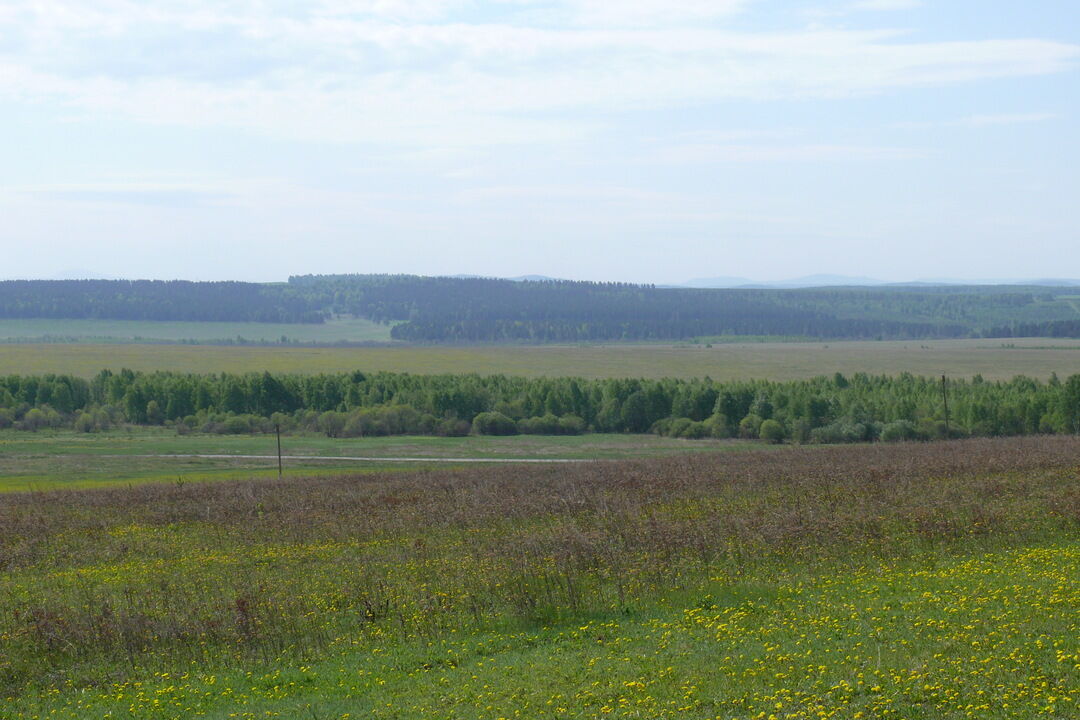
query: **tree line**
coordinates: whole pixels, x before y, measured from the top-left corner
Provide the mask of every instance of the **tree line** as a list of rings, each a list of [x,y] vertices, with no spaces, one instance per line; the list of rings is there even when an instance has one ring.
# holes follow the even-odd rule
[[[322,323],[327,314],[312,304],[311,299],[290,291],[287,285],[223,282],[97,280],[25,281],[0,281],[0,318],[100,319],[155,321],[311,323]]]
[[[417,375],[385,372],[308,375],[259,373],[206,375],[105,370],[90,380],[66,375],[0,376],[0,426],[30,430],[63,425],[90,432],[122,423],[174,426],[178,431],[255,432],[273,428],[317,430],[333,437],[399,434],[576,434],[585,432],[654,433],[687,438],[738,437],[805,442],[844,442],[1080,432],[1080,375],[1043,381],[1019,376],[1009,381],[949,380],[944,388],[951,413],[946,417],[941,381],[905,374],[897,376],[843,375],[787,382],[759,381],[719,382],[708,379],[629,379],[527,378],[498,375]]]
[[[934,339],[968,337],[1013,337],[1048,334],[1057,337],[1080,337],[1080,323],[1070,302],[1045,288],[963,287],[820,288],[800,290],[659,288],[651,285],[565,281],[516,281],[482,278],[421,277],[404,275],[329,275],[291,277],[287,283],[120,281],[0,281],[0,317],[320,323],[335,316],[348,315],[394,325],[390,334],[397,340],[420,343],[553,342],[671,340],[720,336],[779,336],[830,339]]]

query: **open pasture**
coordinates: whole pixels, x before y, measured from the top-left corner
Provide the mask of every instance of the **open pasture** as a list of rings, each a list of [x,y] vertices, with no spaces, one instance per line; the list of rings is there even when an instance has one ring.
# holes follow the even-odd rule
[[[159,482],[190,482],[277,478],[276,441],[273,435],[178,434],[171,429],[128,427],[90,435],[67,430],[49,430],[32,433],[10,430],[0,431],[0,492],[107,487]],[[455,437],[405,436],[331,439],[321,435],[307,433],[283,435],[284,470],[290,475],[316,475],[396,471],[444,465],[449,461],[574,460],[623,459],[696,452],[728,451],[758,446],[757,441],[715,440],[687,440],[649,435],[601,434],[594,433],[578,436],[548,436],[526,435],[510,437],[479,436]],[[371,461],[333,460],[337,457],[367,457]],[[193,457],[197,455],[213,455],[222,457]]]
[[[1080,498],[1076,481],[1080,438],[1056,437],[723,453],[568,466],[492,467],[406,473],[0,495],[0,717],[39,718],[654,718],[1074,718],[1080,698]]]
[[[201,373],[262,371],[307,373],[385,370],[426,374],[471,372],[528,376],[631,377],[711,377],[717,380],[742,379],[792,380],[841,373],[941,375],[966,378],[979,374],[988,379],[1008,379],[1019,374],[1045,379],[1054,372],[1063,377],[1080,371],[1080,340],[1037,339],[991,340],[717,344],[712,347],[690,345],[472,346],[416,346],[341,348],[111,344],[0,344],[0,374],[69,373],[89,377],[103,369],[166,370]]]

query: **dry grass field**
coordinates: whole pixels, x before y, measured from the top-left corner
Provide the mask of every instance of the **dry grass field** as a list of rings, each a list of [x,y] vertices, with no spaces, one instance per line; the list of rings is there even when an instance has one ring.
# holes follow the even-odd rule
[[[0,318],[0,342],[18,341],[22,342],[33,341],[107,342],[111,343],[201,341],[205,343],[245,341],[251,343],[279,343],[283,337],[290,342],[331,344],[335,343],[390,342],[390,326],[358,318],[333,319],[319,324],[232,322],[154,321],[85,319]]]
[[[980,374],[988,379],[1007,379],[1019,374],[1046,379],[1053,371],[1064,377],[1080,371],[1080,340],[1028,339],[1007,341],[993,340],[717,344],[712,347],[685,345],[481,346],[458,347],[420,346],[347,348],[318,348],[113,344],[0,344],[0,373],[68,373],[89,377],[103,368],[200,372],[340,372],[354,370],[385,370],[427,374],[468,372],[530,376],[631,377],[711,377],[718,380],[758,378],[778,380],[801,379],[834,372],[884,374],[948,375],[960,378]]]

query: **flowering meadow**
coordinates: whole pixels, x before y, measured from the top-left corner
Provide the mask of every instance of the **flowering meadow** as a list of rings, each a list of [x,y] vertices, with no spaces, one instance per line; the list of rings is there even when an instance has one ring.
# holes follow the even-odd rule
[[[533,466],[203,484],[0,495],[0,717],[5,718],[606,718],[1072,718],[1080,713],[1080,438],[1046,437],[730,453],[556,467]]]

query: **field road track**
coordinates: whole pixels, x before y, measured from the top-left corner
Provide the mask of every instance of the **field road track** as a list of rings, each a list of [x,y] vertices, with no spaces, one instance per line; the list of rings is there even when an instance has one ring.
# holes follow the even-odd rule
[[[333,461],[358,462],[423,463],[518,464],[564,464],[594,462],[590,459],[524,458],[463,458],[441,457],[370,457],[348,456],[308,456],[282,455],[282,461]],[[277,460],[279,456],[273,455],[218,454],[126,454],[124,455],[103,455],[98,457],[121,458],[147,458],[162,459],[169,458],[192,459],[234,459]]]

